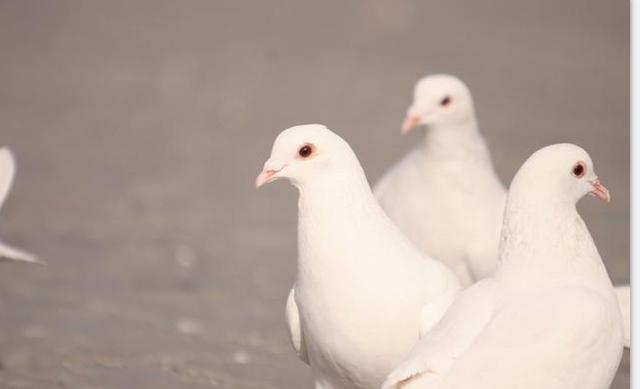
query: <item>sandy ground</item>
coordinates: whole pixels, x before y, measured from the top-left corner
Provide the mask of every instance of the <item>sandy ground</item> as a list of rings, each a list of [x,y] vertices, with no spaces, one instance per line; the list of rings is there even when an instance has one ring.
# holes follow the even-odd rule
[[[2,238],[46,257],[48,267],[35,267],[3,263],[0,270],[0,388],[48,388],[310,388],[310,373],[289,348],[283,317],[284,302],[295,270],[296,191],[280,183],[256,192],[253,183],[278,131],[293,124],[322,121],[351,141],[372,182],[419,139],[417,134],[402,138],[398,130],[414,81],[423,74],[447,71],[465,79],[474,93],[481,126],[489,141],[499,173],[506,183],[529,154],[542,145],[563,141],[577,142],[591,152],[600,176],[614,198],[608,206],[587,198],[580,207],[615,282],[628,282],[629,269],[629,21],[627,1],[429,1],[303,2],[295,1],[5,1],[0,2],[0,143],[13,147],[19,164],[16,185],[0,216]],[[629,387],[629,366],[627,353],[613,387]]]

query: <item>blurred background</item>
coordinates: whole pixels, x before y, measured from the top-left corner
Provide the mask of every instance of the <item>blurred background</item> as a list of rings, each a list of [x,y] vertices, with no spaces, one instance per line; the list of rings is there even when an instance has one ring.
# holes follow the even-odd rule
[[[621,0],[531,1],[317,1],[149,0],[73,1],[1,0],[0,5],[0,144],[11,146],[18,161],[17,181],[0,215],[0,235],[6,241],[35,252],[47,260],[47,267],[2,263],[0,267],[0,388],[41,388],[311,388],[310,373],[290,348],[284,323],[284,304],[296,267],[296,191],[282,182],[256,191],[253,184],[278,132],[294,124],[322,122],[346,138],[359,156],[372,183],[419,140],[419,131],[401,138],[399,129],[416,80],[429,73],[446,72],[462,77],[474,94],[480,125],[489,142],[499,174],[507,184],[521,163],[535,150],[546,144],[570,141],[590,151],[601,180],[610,188],[614,200],[608,205],[587,198],[579,206],[615,282],[629,282],[629,2]],[[614,388],[629,388],[628,351],[615,380]]]

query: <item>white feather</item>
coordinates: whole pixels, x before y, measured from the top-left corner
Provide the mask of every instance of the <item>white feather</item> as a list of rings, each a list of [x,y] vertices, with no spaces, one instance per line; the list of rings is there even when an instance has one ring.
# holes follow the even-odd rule
[[[291,344],[300,359],[307,364],[309,364],[309,362],[305,344],[303,339],[298,308],[295,299],[295,286],[291,288],[291,289],[286,302],[286,320]]]
[[[6,147],[2,147],[0,150],[0,209],[4,203],[11,188],[14,178],[16,169],[15,165],[15,161],[10,149]],[[42,263],[42,261],[34,255],[17,248],[12,247],[0,241],[0,261],[6,260],[36,263]]]
[[[630,348],[631,340],[631,301],[630,303],[631,295],[630,286],[620,286],[615,288],[620,308],[623,318],[624,322],[625,334],[625,347]]]
[[[15,161],[10,149],[6,147],[2,147],[0,150],[0,206],[1,208],[9,192],[12,185],[15,174]]]

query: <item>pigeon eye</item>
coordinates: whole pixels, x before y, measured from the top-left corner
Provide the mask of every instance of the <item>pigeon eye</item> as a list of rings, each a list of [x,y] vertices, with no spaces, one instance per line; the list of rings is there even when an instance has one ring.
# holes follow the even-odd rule
[[[298,151],[299,156],[303,158],[308,158],[313,152],[313,146],[309,144],[307,144],[300,147],[300,149]]]
[[[440,101],[440,105],[444,107],[444,106],[448,106],[451,102],[451,98],[450,96],[446,96]]]
[[[584,176],[586,172],[586,167],[585,163],[580,161],[576,163],[573,167],[571,172],[575,177],[580,178]]]

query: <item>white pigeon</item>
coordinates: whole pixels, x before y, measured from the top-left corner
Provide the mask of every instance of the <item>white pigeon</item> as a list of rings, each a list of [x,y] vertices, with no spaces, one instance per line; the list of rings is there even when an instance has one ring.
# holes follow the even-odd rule
[[[388,215],[410,239],[426,253],[449,266],[465,286],[492,273],[495,265],[506,192],[493,167],[489,150],[478,128],[471,95],[464,83],[455,77],[447,75],[434,75],[421,79],[415,87],[414,101],[408,112],[402,129],[405,133],[418,126],[427,126],[428,130],[423,141],[385,174],[375,187],[374,194]]]
[[[442,316],[459,290],[459,281],[446,266],[423,255],[388,218],[373,196],[364,173],[356,156],[346,141],[322,125],[313,124],[292,127],[282,132],[275,141],[270,156],[256,181],[257,187],[277,179],[287,179],[299,190],[298,213],[298,272],[286,305],[286,315],[292,344],[301,359],[312,367],[316,389],[379,388],[385,377],[407,354],[417,342],[420,334],[430,329]]]
[[[407,389],[452,389],[464,388],[487,389],[606,389],[611,384],[622,356],[623,344],[623,323],[615,292],[601,258],[585,224],[576,209],[576,202],[588,193],[608,202],[610,194],[597,178],[589,155],[580,147],[569,144],[547,146],[533,154],[516,174],[509,192],[501,237],[499,264],[494,274],[463,291],[440,321],[413,350],[409,358],[390,374],[382,388]]]
[[[426,253],[449,266],[458,276],[463,285],[467,286],[493,273],[498,260],[498,245],[506,194],[506,189],[495,172],[488,147],[478,127],[471,93],[465,84],[455,76],[439,74],[425,77],[416,84],[413,103],[409,109],[402,128],[403,134],[421,126],[428,127],[423,141],[383,176],[375,187],[374,192],[381,205],[388,215],[411,240]],[[630,312],[630,303],[623,298],[630,287],[622,286],[619,291],[623,312]],[[626,315],[626,326],[630,329],[630,315]],[[630,338],[630,332],[626,332],[626,339]]]
[[[0,150],[0,208],[5,200],[12,185],[15,174],[15,162],[12,154],[7,147],[2,147]],[[41,261],[34,255],[8,245],[0,241],[0,261],[7,260],[28,262],[35,263],[41,263]]]

